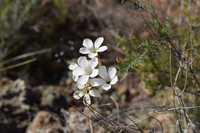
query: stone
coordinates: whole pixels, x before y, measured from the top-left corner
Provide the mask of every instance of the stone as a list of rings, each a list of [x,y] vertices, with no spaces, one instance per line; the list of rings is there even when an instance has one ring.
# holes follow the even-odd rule
[[[45,111],[39,111],[36,115],[32,122],[29,126],[26,131],[26,133],[46,133],[44,132],[49,133],[63,133],[63,127],[61,123],[57,117],[56,119],[56,116],[49,112]]]

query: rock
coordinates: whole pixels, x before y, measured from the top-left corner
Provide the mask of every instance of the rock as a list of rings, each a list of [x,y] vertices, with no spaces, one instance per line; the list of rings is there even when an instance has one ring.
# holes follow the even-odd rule
[[[63,127],[61,123],[57,117],[51,113],[46,111],[39,111],[36,115],[32,122],[29,126],[26,131],[26,133],[63,133]]]
[[[26,131],[26,133],[82,133],[82,132],[86,133],[90,131],[89,122],[87,117],[86,117],[75,109],[76,108],[71,107],[67,111],[63,109],[61,109],[61,114],[62,112],[63,117],[56,115],[58,114],[48,112],[46,111],[39,111],[34,118],[32,122],[28,127]],[[91,115],[91,111],[89,111],[90,115],[87,116],[89,116]],[[85,111],[84,113],[87,115],[87,114]],[[80,109],[77,108],[79,111]]]
[[[67,104],[68,105],[66,101],[65,100],[65,96],[62,95],[61,92],[56,89],[56,87],[52,86],[41,86],[41,88],[40,88],[42,93],[41,102],[41,106],[45,107],[43,108],[46,109],[50,108],[50,109],[55,111],[56,112],[60,111],[61,108],[67,108]]]
[[[7,133],[11,132],[20,133],[24,131],[27,126],[30,121],[29,121],[28,117],[28,112],[30,109],[30,105],[29,105],[24,102],[26,99],[26,86],[24,81],[20,79],[13,81],[7,78],[4,78],[0,79],[0,122],[0,131],[3,133]]]
[[[8,78],[4,78],[0,79],[0,132],[3,133],[18,133],[25,132],[25,131],[27,127],[30,123],[32,118],[34,117],[35,113],[42,109],[43,110],[45,110],[53,112],[59,112],[61,108],[67,108],[68,104],[65,96],[66,96],[67,93],[62,93],[64,92],[66,88],[62,87],[64,88],[56,89],[59,87],[51,86],[42,86],[36,87],[26,86],[24,80],[18,79],[14,81]],[[53,133],[60,133],[61,131],[56,129],[56,130],[52,129]]]

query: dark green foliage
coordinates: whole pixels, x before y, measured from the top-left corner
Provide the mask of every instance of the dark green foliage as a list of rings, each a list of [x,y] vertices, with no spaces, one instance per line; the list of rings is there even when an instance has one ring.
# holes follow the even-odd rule
[[[195,30],[198,26],[193,24],[186,27],[177,27],[173,22],[172,17],[168,16],[163,20],[159,21],[156,14],[153,5],[148,9],[144,6],[142,6],[143,4],[136,0],[130,0],[126,3],[138,9],[142,17],[143,15],[141,11],[149,14],[149,18],[145,20],[145,21],[149,28],[147,30],[150,34],[149,38],[142,41],[144,42],[139,42],[134,35],[130,35],[128,39],[124,37],[120,37],[116,39],[117,45],[124,48],[127,55],[127,59],[119,69],[121,71],[128,71],[131,69],[133,69],[142,75],[142,80],[146,82],[146,87],[152,90],[160,88],[160,89],[170,85],[169,80],[169,64],[170,52],[169,48],[171,47],[173,50],[171,54],[175,56],[172,59],[172,73],[175,75],[179,67],[181,61],[188,60],[193,57],[188,57],[188,55],[195,54],[197,54],[195,47],[196,47],[197,37]],[[177,85],[183,87],[183,83],[185,78],[184,72],[178,80]],[[173,39],[178,39],[179,46],[178,48]],[[144,62],[139,67],[135,67],[141,63],[139,62]],[[192,39],[193,43],[191,46],[190,39]],[[189,51],[189,50],[192,46],[193,51]],[[188,83],[189,87],[193,83]],[[196,16],[194,20],[198,20]],[[196,58],[198,61],[200,58]],[[187,80],[191,80],[191,78]]]
[[[185,11],[187,24],[182,24],[182,25],[175,23],[173,18],[169,16],[166,16],[165,19],[160,19],[155,12],[155,9],[152,4],[148,5],[148,9],[138,0],[130,0],[126,2],[130,6],[138,10],[138,12],[142,17],[148,28],[145,28],[149,34],[148,38],[145,38],[141,43],[136,39],[134,35],[130,35],[127,39],[124,37],[120,37],[116,39],[117,45],[124,48],[127,55],[127,59],[121,63],[121,66],[117,69],[121,72],[134,71],[141,75],[141,80],[145,82],[145,88],[159,93],[161,89],[163,90],[167,87],[171,88],[172,85],[180,89],[175,91],[179,96],[174,94],[177,98],[179,102],[176,104],[182,107],[186,106],[191,106],[191,102],[188,98],[184,99],[182,97],[184,93],[189,91],[194,94],[200,86],[199,79],[200,81],[200,72],[199,68],[200,64],[199,45],[199,39],[200,35],[198,33],[200,29],[199,27],[200,23],[199,19],[198,14],[194,15],[191,11],[191,1],[187,0],[184,1],[183,6],[185,7]],[[183,129],[183,118],[188,122],[189,117],[185,115],[184,118],[178,115],[175,110],[175,112],[177,119],[177,130],[182,133]],[[199,110],[198,108],[191,111],[196,112],[192,115],[198,116],[193,121],[199,121],[200,108]],[[199,104],[199,96],[195,95],[193,102],[197,107]],[[184,104],[180,105],[180,101],[184,101]],[[185,92],[181,93],[185,86]],[[178,101],[174,101],[174,103]]]
[[[121,72],[134,70],[141,75],[141,80],[145,82],[145,88],[153,91],[158,92],[162,89],[163,91],[166,87],[170,87],[173,85],[181,90],[176,90],[176,93],[183,95],[183,93],[179,93],[185,88],[188,91],[195,93],[200,86],[199,81],[200,77],[199,65],[200,66],[199,44],[198,45],[200,35],[198,33],[200,29],[199,26],[199,17],[192,14],[190,9],[191,5],[190,1],[186,0],[183,4],[185,8],[185,12],[187,21],[188,21],[187,25],[182,26],[175,23],[172,17],[168,16],[164,20],[159,20],[154,8],[151,3],[148,10],[140,1],[136,0],[127,0],[128,5],[133,7],[138,10],[138,11],[146,23],[148,27],[146,29],[150,36],[141,42],[139,42],[133,34],[127,39],[124,37],[120,37],[116,39],[117,43],[117,46],[120,46],[124,48],[127,55],[127,58],[118,69]],[[183,119],[184,119],[188,122],[189,117],[185,115],[185,118],[178,116],[175,110],[177,125],[177,130],[182,133],[183,129]],[[188,99],[184,99],[180,96],[174,94],[177,98],[180,106],[191,106],[191,101]],[[194,113],[193,115],[189,114],[194,121],[199,121],[199,115],[200,109],[191,109]],[[195,94],[195,98],[193,102],[197,107],[199,104],[199,96]],[[180,105],[180,101],[184,101],[184,104]]]
[[[124,47],[125,48],[125,52],[128,57],[131,56],[131,52],[136,51],[137,51],[138,47],[140,44],[140,43],[135,36],[129,36],[128,40],[123,36],[124,37],[120,37],[116,38],[117,46]]]

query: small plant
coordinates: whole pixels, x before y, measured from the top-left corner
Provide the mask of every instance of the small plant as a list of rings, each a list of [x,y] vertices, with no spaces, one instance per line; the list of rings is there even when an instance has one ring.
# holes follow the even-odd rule
[[[79,57],[77,61],[77,65],[76,63],[71,63],[69,67],[70,70],[72,70],[73,77],[74,81],[77,81],[77,86],[79,90],[74,92],[73,98],[77,99],[81,99],[79,98],[83,97],[83,101],[84,105],[88,106],[92,103],[91,102],[90,96],[96,97],[100,97],[100,92],[109,90],[113,84],[114,84],[118,81],[118,77],[116,75],[117,72],[115,67],[110,67],[107,72],[105,65],[104,67],[99,59],[98,58],[98,52],[102,52],[106,50],[107,50],[107,46],[100,46],[103,42],[104,38],[102,37],[98,37],[94,43],[89,39],[84,39],[83,42],[83,46],[85,47],[80,48],[79,52],[83,54],[88,54],[89,60],[84,56]],[[99,75],[100,78],[94,78]],[[98,65],[99,64],[99,68],[96,68]]]
[[[146,88],[158,93],[162,90],[167,91],[167,89],[171,90],[172,96],[171,103],[173,106],[174,113],[176,118],[177,131],[180,133],[187,131],[189,124],[198,124],[197,120],[199,115],[199,109],[197,109],[199,104],[196,99],[192,99],[196,106],[196,109],[193,109],[197,112],[195,117],[188,111],[186,110],[187,106],[191,106],[191,104],[187,98],[183,98],[186,92],[199,99],[199,95],[196,91],[200,88],[199,79],[198,63],[200,59],[199,57],[198,50],[199,35],[198,35],[197,31],[199,31],[199,20],[198,13],[192,12],[191,8],[197,8],[195,4],[196,3],[189,0],[185,0],[180,6],[184,7],[185,18],[186,24],[182,25],[174,22],[174,18],[168,15],[162,19],[158,16],[154,7],[152,3],[146,4],[138,0],[129,0],[125,3],[130,7],[128,9],[133,8],[138,11],[145,24],[145,29],[148,33],[150,35],[146,38],[139,44],[137,40],[130,40],[135,37],[131,34],[127,41],[124,37],[120,37],[116,39],[118,46],[125,47],[125,51],[128,56],[118,69],[121,72],[134,70],[141,74],[142,79],[145,83]],[[134,17],[132,18],[137,21],[138,18]],[[197,128],[193,130],[194,132],[198,130]],[[143,27],[144,24],[139,23]],[[185,123],[186,127],[183,126]]]

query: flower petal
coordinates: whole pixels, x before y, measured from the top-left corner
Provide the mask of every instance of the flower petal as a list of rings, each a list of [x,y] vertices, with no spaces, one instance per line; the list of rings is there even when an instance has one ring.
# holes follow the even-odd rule
[[[98,69],[94,69],[90,75],[91,78],[92,76],[92,78],[98,75],[99,70]]]
[[[103,79],[95,78],[93,79],[92,79],[90,84],[95,87],[98,86],[103,85],[101,84],[105,84],[105,81]]]
[[[74,76],[78,76],[86,74],[86,73],[84,69],[80,67],[76,67],[72,72],[72,73]]]
[[[94,45],[95,48],[99,48],[100,47],[104,40],[104,38],[102,37],[100,37],[96,39]]]
[[[111,80],[110,84],[112,85],[114,84],[118,81],[118,77],[116,76]]]
[[[104,84],[102,87],[103,89],[107,91],[108,90],[112,87],[111,86],[110,84]]]
[[[107,79],[108,76],[107,71],[105,66],[99,66],[98,71],[99,69],[99,74],[103,79]]]
[[[73,95],[73,96],[75,99],[79,99],[83,96],[83,92],[81,91],[75,91]]]
[[[92,58],[98,55],[97,53],[89,53],[88,57],[91,58]]]
[[[93,42],[89,39],[87,38],[83,40],[83,46],[89,49],[93,48]]]
[[[99,90],[91,90],[90,89],[89,94],[94,97],[99,97],[100,95],[100,94]]]
[[[90,52],[91,51],[87,48],[83,47],[79,49],[79,52],[83,54],[89,54]]]
[[[75,63],[71,63],[69,67],[70,70],[73,70],[77,67],[79,66]]]
[[[84,85],[88,82],[89,76],[90,75],[83,75],[79,77],[77,81],[79,83],[77,84]]]
[[[88,61],[85,56],[80,56],[82,57],[79,57],[77,61],[80,66],[85,69],[88,68],[89,64]]]
[[[101,47],[96,51],[98,52],[102,52],[108,49],[107,46],[103,46]]]
[[[73,80],[76,82],[77,81],[79,76],[76,76],[72,75]]]
[[[91,59],[93,60],[90,61],[90,66],[93,70],[98,64],[98,58],[95,57]]]
[[[91,100],[89,94],[85,94],[85,96],[83,98],[83,104],[87,106],[89,106],[91,104]]]
[[[76,83],[77,88],[81,90],[86,86],[83,85],[79,85],[81,84]]]
[[[113,79],[116,73],[117,72],[115,67],[110,67],[108,70],[108,76],[110,79],[111,81]]]

